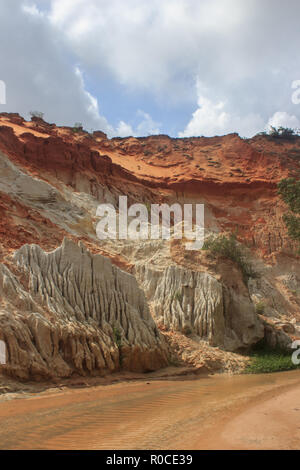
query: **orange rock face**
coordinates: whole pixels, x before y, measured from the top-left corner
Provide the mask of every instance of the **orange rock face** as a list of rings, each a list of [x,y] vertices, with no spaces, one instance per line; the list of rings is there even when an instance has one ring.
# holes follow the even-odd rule
[[[300,139],[289,141],[277,141],[261,136],[245,140],[234,134],[221,137],[172,139],[165,135],[142,138],[115,138],[110,140],[100,131],[91,135],[85,132],[74,132],[71,128],[57,127],[38,120],[27,122],[15,114],[1,114],[0,119],[0,150],[18,167],[32,176],[37,177],[49,183],[60,191],[66,186],[72,191],[91,195],[102,202],[102,188],[107,188],[115,194],[127,194],[131,200],[136,202],[173,201],[206,203],[206,226],[217,230],[236,231],[238,238],[264,257],[280,252],[291,253],[294,244],[288,239],[282,216],[286,208],[277,195],[277,184],[282,178],[299,175]],[[3,192],[0,198],[2,249],[16,248],[26,242],[39,242],[46,247],[60,244],[65,232],[25,203],[13,204]],[[39,225],[38,234],[32,229],[32,219]],[[47,244],[44,238],[44,228],[46,232]]]
[[[85,270],[91,269],[93,255],[100,254],[110,258],[112,264],[135,276],[135,282],[145,294],[145,305],[159,326],[185,333],[199,334],[197,341],[183,342],[181,350],[195,348],[200,337],[209,342],[210,335],[214,340],[209,345],[224,347],[231,351],[250,346],[265,336],[266,327],[263,317],[276,319],[291,329],[290,320],[296,333],[300,333],[300,266],[294,243],[289,239],[282,217],[287,208],[277,195],[277,184],[281,179],[291,176],[298,177],[300,168],[300,138],[286,140],[260,136],[242,140],[236,133],[221,137],[173,139],[163,135],[140,138],[109,138],[101,130],[92,134],[66,127],[58,127],[38,119],[27,122],[17,114],[0,114],[0,260],[4,294],[8,288],[7,279],[10,272],[9,308],[3,295],[0,305],[8,315],[3,317],[4,327],[21,316],[25,307],[15,304],[15,286],[27,293],[20,297],[31,314],[40,311],[42,316],[53,310],[51,300],[45,311],[44,299],[54,295],[51,277],[44,282],[48,291],[33,312],[29,296],[37,294],[28,280],[15,263],[14,253],[25,244],[36,244],[46,252],[52,251],[61,245],[64,238],[82,242],[92,255],[87,255]],[[128,195],[128,203],[197,203],[205,205],[205,227],[208,232],[235,232],[239,240],[252,251],[252,261],[258,273],[246,283],[239,267],[230,260],[212,259],[207,251],[185,252],[182,241],[174,240],[167,245],[160,240],[134,241],[100,241],[96,234],[96,209],[101,202],[111,203],[117,208],[120,195]],[[145,365],[139,364],[140,349],[132,350],[136,335],[123,320],[127,343],[122,346],[122,360],[129,370],[153,370],[167,363],[166,345],[155,326],[148,350],[144,353]],[[129,275],[124,273],[124,287],[116,304],[117,317],[110,324],[110,339],[116,348],[120,348],[116,321],[121,321],[122,306],[127,305],[129,292],[132,299],[132,319],[136,316],[135,296]],[[74,270],[71,257],[68,277],[57,256],[57,285],[64,299],[69,291],[64,289]],[[92,321],[99,310],[94,304],[100,297],[92,287],[87,293],[79,320],[88,310]],[[77,262],[78,275],[73,284],[76,292],[86,278]],[[195,367],[204,352],[201,348],[187,363]],[[182,340],[172,333],[167,342],[171,348]],[[287,341],[283,334],[272,335],[273,343]],[[82,370],[88,374],[94,367],[72,366],[71,370]],[[80,299],[70,294],[73,314]],[[22,265],[24,269],[30,264],[32,248],[27,248],[30,257]],[[48,266],[41,266],[42,279],[48,275]],[[70,343],[66,342],[63,356],[67,360]],[[260,314],[256,309],[258,303],[264,309]],[[64,315],[59,309],[56,318]],[[159,353],[156,359],[156,340]],[[20,338],[19,350],[23,344]],[[198,316],[195,323],[195,310]]]

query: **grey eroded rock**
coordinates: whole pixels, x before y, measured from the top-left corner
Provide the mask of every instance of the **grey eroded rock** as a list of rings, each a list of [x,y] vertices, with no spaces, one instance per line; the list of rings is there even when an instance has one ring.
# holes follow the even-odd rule
[[[10,198],[37,210],[44,216],[68,232],[73,233],[70,227],[75,224],[77,224],[85,217],[86,213],[83,207],[78,206],[72,201],[68,201],[60,191],[45,181],[32,176],[13,163],[0,150],[0,171],[1,175],[0,186],[0,191],[7,194]]]
[[[25,245],[13,255],[17,270],[16,276],[4,265],[0,265],[0,335],[7,345],[8,361],[5,372],[21,378],[66,377],[73,373],[84,374],[100,374],[106,371],[115,371],[121,368],[132,371],[151,371],[167,365],[167,347],[152,318],[143,292],[138,286],[135,278],[111,264],[110,260],[100,255],[92,255],[82,244],[78,245],[65,239],[61,247],[50,253],[45,253],[38,245]]]
[[[260,340],[264,334],[264,327],[257,315],[249,297],[238,293],[226,287],[213,276],[204,272],[197,272],[172,265],[163,270],[139,264],[136,268],[137,277],[146,293],[156,319],[160,323],[170,329],[193,333],[207,340],[213,346],[221,346],[228,350],[233,351],[250,346]]]
[[[278,349],[290,352],[291,350],[291,343],[292,343],[291,339],[287,333],[283,330],[279,328],[274,328],[274,325],[271,325],[267,323],[265,323],[265,341],[268,346],[269,347],[273,349]]]

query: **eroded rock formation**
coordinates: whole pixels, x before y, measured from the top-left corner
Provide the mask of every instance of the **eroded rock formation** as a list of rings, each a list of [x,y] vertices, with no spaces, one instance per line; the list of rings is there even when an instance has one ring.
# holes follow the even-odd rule
[[[220,346],[232,351],[252,345],[264,337],[263,325],[256,313],[253,305],[249,297],[228,288],[210,274],[203,272],[196,272],[172,265],[162,272],[148,267],[142,266],[138,273],[138,278],[142,280],[142,284],[150,301],[156,320],[169,329],[185,332],[189,334],[193,333],[207,340],[213,346]]]
[[[1,114],[0,119],[0,279],[0,338],[7,340],[9,361],[4,371],[20,378],[68,377],[72,374],[98,374],[121,369],[143,371],[156,369],[168,364],[168,347],[157,327],[168,330],[168,344],[174,345],[181,332],[192,337],[191,344],[205,343],[207,347],[219,349],[219,353],[247,348],[263,337],[272,345],[287,345],[289,340],[300,335],[300,263],[281,217],[287,209],[277,195],[277,184],[282,178],[299,174],[300,138],[280,141],[261,136],[243,140],[236,134],[211,138],[172,139],[167,136],[134,137],[109,139],[100,131],[91,134],[49,124],[40,119],[27,122],[17,114]],[[96,210],[99,203],[112,203],[117,209],[119,195],[128,195],[128,203],[205,203],[205,227],[208,233],[236,232],[239,241],[247,250],[259,276],[245,284],[237,265],[221,259],[211,264],[202,253],[193,252],[189,255],[177,244],[158,241],[98,240],[96,234]],[[201,352],[197,350],[191,362],[194,366]],[[230,352],[223,357],[232,357]]]
[[[111,264],[110,260],[100,255],[91,255],[82,244],[79,246],[66,239],[61,247],[47,254],[38,245],[25,245],[15,253],[12,260],[18,274],[14,274],[4,265],[0,265],[0,286],[1,304],[0,321],[1,335],[7,345],[8,361],[6,371],[21,378],[35,377],[67,377],[76,372],[80,374],[95,374],[122,369],[140,372],[154,370],[167,365],[167,350],[164,340],[151,317],[143,291],[138,286],[134,277]]]

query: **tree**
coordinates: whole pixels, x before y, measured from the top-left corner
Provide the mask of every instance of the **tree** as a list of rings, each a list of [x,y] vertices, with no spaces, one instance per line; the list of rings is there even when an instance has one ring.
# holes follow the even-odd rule
[[[298,134],[296,130],[291,128],[278,127],[278,128],[271,126],[269,131],[269,135],[272,137],[277,138],[281,138],[288,139],[296,137]]]
[[[30,113],[31,119],[35,118],[42,119],[44,118],[44,113],[37,111],[31,111]]]
[[[83,126],[82,123],[78,122],[76,122],[73,127],[73,131],[75,132],[79,132],[83,130]]]
[[[277,128],[273,126],[270,126],[269,130],[267,132],[266,130],[261,132],[256,135],[270,138],[275,139],[282,139],[291,140],[295,139],[300,136],[299,134],[300,130],[299,129],[285,128],[281,126]]]
[[[244,281],[245,281],[246,285],[249,278],[255,278],[257,275],[252,266],[246,254],[238,243],[235,234],[231,234],[228,236],[222,234],[217,236],[211,236],[205,240],[202,250],[209,250],[211,254],[215,257],[220,256],[227,258],[231,260],[237,264],[242,272]]]
[[[292,239],[296,241],[300,244],[300,181],[293,178],[287,178],[280,181],[278,185],[278,193],[284,202],[289,206],[290,212],[286,214],[284,214],[283,219],[285,223],[288,230],[288,234]],[[299,254],[300,252],[300,245],[299,246]]]

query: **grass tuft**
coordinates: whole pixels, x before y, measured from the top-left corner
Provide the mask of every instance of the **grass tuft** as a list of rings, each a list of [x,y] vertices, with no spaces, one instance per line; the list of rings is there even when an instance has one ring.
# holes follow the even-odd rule
[[[292,355],[293,351],[289,352],[282,350],[278,349],[272,350],[264,343],[264,339],[253,348],[251,353],[251,357],[247,366],[243,373],[250,374],[270,373],[275,372],[286,371],[295,369],[299,369],[300,366],[293,364],[292,359]]]

